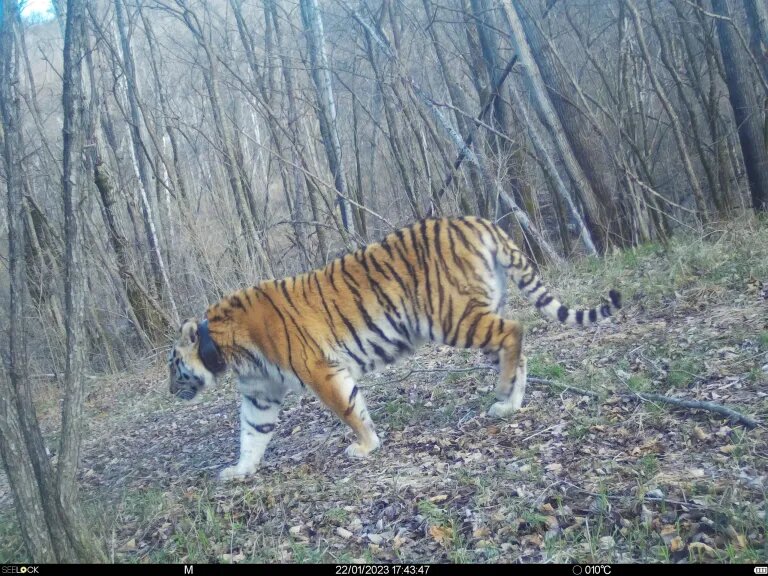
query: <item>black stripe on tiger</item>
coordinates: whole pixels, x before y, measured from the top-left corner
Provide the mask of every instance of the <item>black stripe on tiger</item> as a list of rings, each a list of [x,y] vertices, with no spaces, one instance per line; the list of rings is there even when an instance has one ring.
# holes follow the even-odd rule
[[[374,353],[386,363],[389,364],[394,362],[395,358],[389,354],[380,346],[374,342],[369,339],[367,341],[370,346],[371,346]]]
[[[472,347],[474,342],[474,337],[477,327],[484,317],[485,317],[490,313],[486,312],[481,312],[483,313],[478,313],[470,326],[467,331],[465,342],[465,348]]]
[[[262,434],[268,434],[274,431],[276,424],[272,423],[259,424],[255,424],[248,420],[245,421],[258,432]]]
[[[550,304],[554,298],[552,295],[545,291],[544,293],[539,296],[535,304],[535,308],[541,308],[546,306]]]
[[[245,397],[257,410],[264,411],[269,410],[272,406],[268,403],[263,403],[257,398],[253,396],[245,395]]]
[[[291,298],[287,288],[287,280],[283,278],[278,284],[280,288],[283,295],[288,302],[292,308],[297,309]]]
[[[287,349],[287,354],[288,362],[293,372],[298,376],[293,361],[293,357],[291,339],[288,325],[283,314],[280,309],[266,292],[262,291],[262,293],[267,300],[278,315],[282,322],[285,334]]]
[[[358,393],[358,389],[356,385],[354,385],[349,397],[348,402],[348,406],[344,413],[345,417],[350,415],[354,408],[354,402],[356,397]]]
[[[347,328],[349,332],[353,337],[358,347],[363,355],[368,355],[365,349],[358,333],[354,326],[351,322],[341,311],[336,303],[337,302],[333,302],[335,308],[340,318]]]

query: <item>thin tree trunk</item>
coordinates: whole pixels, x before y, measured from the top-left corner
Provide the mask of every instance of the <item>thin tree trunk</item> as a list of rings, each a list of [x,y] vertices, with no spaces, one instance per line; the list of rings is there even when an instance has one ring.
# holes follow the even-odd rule
[[[218,60],[209,41],[205,35],[205,28],[194,12],[185,7],[182,14],[183,20],[205,54],[208,67],[202,69],[203,78],[205,82],[226,172],[234,199],[249,257],[253,260],[257,260],[267,274],[273,275],[268,258],[256,236],[256,227],[251,209],[247,204],[246,192],[243,188],[237,164],[230,127],[224,114],[219,93],[218,78]]]
[[[606,230],[611,229],[610,222],[615,213],[609,195],[605,194],[598,199],[591,185],[592,180],[587,177],[571,146],[571,142],[561,122],[561,116],[555,109],[547,91],[548,82],[543,76],[538,62],[534,58],[528,30],[524,30],[520,12],[511,0],[502,0],[502,5],[506,12],[518,56],[525,69],[525,79],[533,94],[537,112],[540,119],[552,136],[570,179],[576,189],[578,197],[585,210],[585,219],[599,249],[604,249],[607,241]],[[592,166],[590,171],[595,172],[597,168]],[[547,67],[554,67],[547,61]]]
[[[343,225],[349,233],[354,234],[354,223],[349,202],[346,200],[349,196],[340,141],[338,133],[336,107],[325,48],[325,41],[322,20],[320,16],[317,0],[300,0],[300,5],[312,70],[312,74],[318,101],[318,116],[329,166],[334,177],[334,184],[338,192],[337,203],[340,209]]]
[[[25,275],[21,157],[23,151],[19,121],[18,76],[19,57],[15,40],[18,6],[16,2],[5,1],[0,16],[0,113],[2,121],[2,136],[5,183],[7,191],[8,247],[8,267],[10,279],[10,300],[8,312],[8,361],[9,373],[7,377],[0,362],[0,451],[11,487],[24,543],[31,558],[36,562],[55,562],[59,559],[46,521],[45,503],[37,481],[40,455],[34,452],[42,446],[27,442],[30,436],[41,437],[35,418],[24,417],[23,410],[32,406],[18,397],[17,390],[28,396],[27,364],[23,304]]]
[[[706,222],[708,218],[708,207],[693,167],[680,120],[656,74],[638,12],[632,0],[624,0],[635,29],[641,53],[647,68],[649,79],[660,102],[670,120],[674,137],[686,175],[694,197],[699,217]]]
[[[84,17],[82,0],[69,0],[68,4],[63,69],[63,171],[62,178],[65,249],[64,276],[66,337],[66,355],[64,385],[64,404],[60,453],[58,467],[58,489],[65,506],[73,506],[76,496],[76,472],[79,461],[82,432],[83,374],[83,354],[84,335],[83,330],[85,283],[85,274],[82,268],[82,231],[79,212],[83,198],[82,157],[85,141],[83,129],[84,122],[83,113],[84,106],[82,72],[82,60],[84,53]]]
[[[674,82],[679,100],[687,114],[693,141],[705,174],[709,188],[709,193],[721,214],[725,212],[725,207],[720,201],[720,197],[716,192],[718,185],[701,137],[698,119],[692,103],[688,96],[682,79],[678,71],[677,63],[673,61],[673,55],[667,36],[664,32],[656,16],[654,4],[651,0],[645,0],[650,15],[651,25],[659,41],[659,53],[661,60]]]
[[[759,62],[764,77],[768,80],[768,6],[764,0],[743,0],[747,18],[748,25],[750,29],[750,49],[755,59]],[[765,112],[768,116],[768,103]],[[768,98],[768,94],[764,95]]]
[[[288,124],[291,136],[291,160],[293,165],[291,169],[293,186],[292,209],[293,227],[302,260],[302,268],[310,265],[307,226],[303,223],[306,219],[307,189],[304,176],[299,167],[303,161],[304,149],[300,135],[299,124],[303,121],[299,114],[296,100],[292,67],[288,56],[275,0],[265,0],[265,10],[269,15],[274,31],[274,39],[279,60],[287,102]],[[291,192],[286,188],[286,195]]]
[[[565,184],[560,177],[554,162],[546,149],[540,136],[528,117],[526,106],[514,85],[509,91],[517,108],[522,116],[523,122],[529,128],[528,133],[543,170],[555,189],[555,194],[562,202],[569,217],[575,221],[578,228],[580,237],[589,254],[597,256],[597,250],[592,240],[591,235],[574,202]]]
[[[492,191],[495,196],[501,198],[516,218],[522,228],[549,259],[555,264],[563,261],[558,254],[515,201],[492,177],[487,167],[487,161],[480,150],[473,151],[451,125],[442,112],[424,91],[412,78],[403,76],[400,81],[409,85],[417,97],[430,111],[437,122],[446,132],[456,147],[460,155],[465,155],[469,161],[477,166],[486,186]],[[357,13],[352,13],[355,20],[362,26],[366,33],[381,49],[385,56],[395,64],[400,65],[395,54],[389,45],[365,19]]]
[[[156,227],[149,198],[150,184],[146,158],[143,149],[141,130],[141,119],[137,80],[133,55],[124,14],[125,9],[122,0],[115,0],[115,13],[122,46],[122,65],[125,72],[128,99],[130,111],[130,125],[132,161],[139,181],[139,189],[145,232],[150,250],[150,262],[153,273],[154,284],[158,294],[166,293],[174,322],[179,325],[179,316],[167,270],[160,249]]]
[[[10,379],[2,378],[3,401],[0,405],[0,449],[18,507],[17,514],[30,516],[20,521],[29,554],[47,561],[65,562],[94,561],[103,557],[81,519],[75,500],[74,477],[79,447],[79,423],[71,421],[78,418],[78,404],[82,398],[78,379],[77,332],[68,334],[68,351],[74,354],[67,359],[68,373],[76,375],[66,390],[58,481],[47,454],[37,419],[28,380],[23,310],[24,281],[25,277],[21,159],[22,146],[19,122],[19,105],[17,92],[19,60],[14,28],[17,23],[16,2],[5,2],[3,6],[3,16],[0,31],[0,112],[3,122],[3,149],[8,197],[10,296],[9,359]],[[81,123],[78,113],[66,106],[71,86],[71,63],[82,58],[76,38],[84,33],[81,4],[76,0],[68,2],[64,63],[64,95],[65,111],[75,116],[65,124],[65,150],[70,144],[71,130],[83,128],[68,122]],[[76,300],[66,300],[67,312],[77,309]],[[66,320],[70,332],[69,323],[81,320],[68,316]],[[62,174],[70,174],[68,164]],[[77,224],[69,220],[70,227]]]
[[[757,101],[754,83],[750,81],[749,68],[746,55],[742,50],[734,29],[735,23],[717,18],[716,23],[724,66],[729,98],[738,129],[738,134],[751,193],[752,207],[758,211],[768,211],[768,148],[763,138],[760,116],[757,112],[760,108]],[[716,13],[727,18],[731,16],[726,0],[711,0]]]

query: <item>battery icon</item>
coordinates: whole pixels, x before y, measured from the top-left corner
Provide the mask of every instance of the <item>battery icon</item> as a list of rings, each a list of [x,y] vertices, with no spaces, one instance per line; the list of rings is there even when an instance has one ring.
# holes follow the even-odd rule
[[[768,574],[768,566],[755,566],[754,569],[754,573],[760,575],[764,575]]]

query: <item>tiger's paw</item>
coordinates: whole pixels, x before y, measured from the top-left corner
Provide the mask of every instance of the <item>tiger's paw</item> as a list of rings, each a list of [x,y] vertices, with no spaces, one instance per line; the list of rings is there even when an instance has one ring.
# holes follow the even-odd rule
[[[253,475],[256,471],[256,467],[246,469],[242,468],[237,465],[233,465],[222,470],[219,474],[219,480],[224,482],[229,481],[247,478],[249,476]]]
[[[496,418],[503,418],[510,415],[515,412],[521,410],[520,405],[516,405],[511,402],[497,402],[492,405],[488,411],[488,416]]]
[[[354,443],[347,447],[345,451],[346,455],[350,457],[359,458],[363,458],[367,457],[370,453],[378,448],[380,444],[379,438],[375,438],[375,441],[371,443],[371,445],[367,447],[357,442]]]

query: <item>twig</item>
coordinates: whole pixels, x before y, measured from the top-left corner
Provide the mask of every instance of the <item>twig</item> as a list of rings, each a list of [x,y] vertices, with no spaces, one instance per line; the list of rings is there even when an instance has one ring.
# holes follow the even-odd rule
[[[686,408],[706,410],[722,414],[732,419],[737,422],[741,421],[749,428],[753,428],[758,425],[758,421],[741,413],[720,404],[706,401],[680,399],[654,393],[640,392],[633,390],[624,382],[629,390],[621,395],[625,397],[637,398],[643,401],[654,401],[669,404]],[[617,377],[621,378],[617,373]]]
[[[644,393],[633,392],[633,395],[645,401],[655,401],[692,409],[698,409],[710,411],[725,415],[737,422],[740,421],[749,428],[753,428],[758,425],[758,421],[732,409],[722,405],[706,401],[690,400],[686,400],[675,398],[653,393]],[[623,396],[630,396],[628,393]]]
[[[652,502],[660,502],[697,509],[717,511],[721,511],[721,509],[713,505],[707,505],[690,502],[675,500],[664,497],[661,498],[644,495],[643,501]],[[592,492],[570,482],[563,480],[560,483],[568,486],[582,493],[598,498],[604,498],[612,500],[625,500],[635,498],[631,495],[623,495]]]
[[[598,399],[600,398],[600,394],[596,392],[571,386],[561,383],[537,377],[528,376],[527,381],[532,383],[543,384],[584,395]]]
[[[702,13],[708,17],[729,22],[733,22],[731,18],[710,12],[699,6],[689,0],[683,0],[690,6]]]

